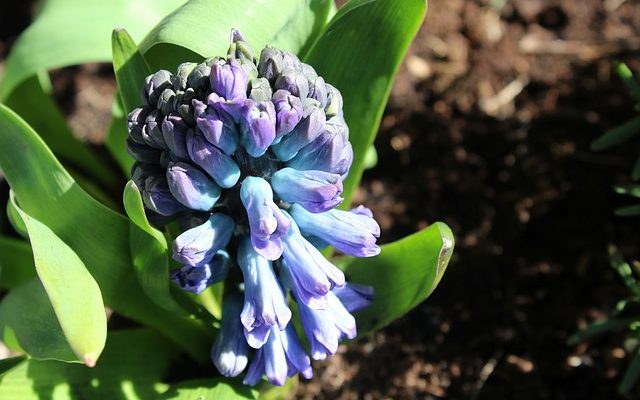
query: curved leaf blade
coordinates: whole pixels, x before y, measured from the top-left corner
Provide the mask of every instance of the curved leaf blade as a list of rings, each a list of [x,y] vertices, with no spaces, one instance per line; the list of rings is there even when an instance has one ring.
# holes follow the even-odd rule
[[[51,361],[28,360],[6,372],[0,381],[0,398],[27,400],[109,399],[145,400],[152,399],[168,387],[160,381],[170,364],[179,354],[178,349],[170,342],[152,331],[143,329],[113,331],[109,336],[104,353],[95,368],[89,369],[79,365],[72,365]]]
[[[4,236],[0,236],[0,289],[9,289],[20,285],[28,281],[36,276],[33,260],[33,255],[30,245],[25,241]]]
[[[258,398],[258,391],[254,389],[244,385],[239,380],[223,379],[202,379],[198,380],[193,380],[180,383],[174,386],[166,392],[159,396],[157,400],[171,400],[216,399],[235,400],[252,399],[254,400]]]
[[[220,1],[200,0],[190,0],[160,22],[140,44],[140,49],[154,70],[162,68],[173,70],[183,61],[196,61],[215,55],[224,56],[229,46],[229,35],[232,28],[239,29],[256,52],[268,44],[296,53],[303,51],[311,44],[324,25],[331,6],[331,0],[266,0],[257,2],[253,0]]]
[[[157,304],[170,311],[183,314],[184,310],[176,303],[171,295],[169,285],[169,276],[168,247],[166,239],[160,231],[151,226],[146,217],[140,191],[133,181],[129,181],[125,188],[123,198],[125,209],[131,221],[130,228],[130,237],[131,255],[138,279],[144,292]]]
[[[90,62],[110,62],[111,54],[110,35],[113,29],[118,26],[126,28],[134,38],[140,39],[165,16],[182,4],[185,0],[112,0],[108,1],[94,0],[47,0],[43,5],[34,23],[22,33],[14,45],[12,51],[7,60],[3,83],[0,87],[0,100],[6,99],[19,83],[41,71]]]
[[[81,363],[71,348],[62,330],[46,292],[39,279],[35,278],[24,284],[10,291],[0,303],[0,338],[11,350],[24,352],[34,359],[53,360],[75,363]]]
[[[122,29],[115,29],[112,34],[113,62],[120,97],[125,110],[130,111],[142,104],[141,91],[145,78],[152,73],[133,40],[126,30]],[[124,149],[124,142],[122,146]]]
[[[132,269],[129,245],[129,220],[99,203],[82,190],[63,168],[36,133],[10,109],[0,104],[0,159],[0,166],[22,209],[51,229],[56,235],[76,252],[100,287],[106,304],[123,315],[157,329],[181,345],[197,360],[207,361],[211,342],[212,329],[195,320],[168,312],[155,304],[144,294]]]
[[[437,222],[427,228],[400,240],[383,246],[379,256],[372,258],[353,258],[344,268],[348,281],[374,287],[374,299],[372,305],[355,314],[358,324],[358,332],[360,336],[370,331],[381,328],[403,315],[426,299],[435,289],[443,275],[453,252],[455,241],[450,228],[443,223]]]
[[[105,346],[107,331],[107,323],[105,309],[100,288],[76,253],[50,230],[47,226],[20,209],[12,195],[10,200],[20,215],[26,227],[33,250],[35,267],[38,275],[50,300],[63,332],[70,346],[76,355],[88,366],[93,367]]]
[[[354,153],[354,158],[349,175],[344,183],[343,207],[348,208],[352,196],[359,183],[364,169],[367,149],[373,144],[395,76],[410,44],[422,23],[426,14],[426,2],[422,0],[351,0],[341,8],[331,21],[322,35],[309,51],[304,61],[312,65],[325,80],[340,90],[344,100],[344,116],[350,131],[350,139]]]

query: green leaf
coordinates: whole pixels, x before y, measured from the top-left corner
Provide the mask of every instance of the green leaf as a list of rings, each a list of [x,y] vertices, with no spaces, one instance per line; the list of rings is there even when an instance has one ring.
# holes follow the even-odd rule
[[[636,216],[640,215],[640,205],[635,205],[633,206],[629,206],[620,208],[615,210],[615,215],[625,217]]]
[[[105,145],[121,168],[125,176],[129,177],[135,160],[131,157],[127,152],[123,144],[125,143],[128,134],[127,127],[127,120],[119,100],[119,94],[116,93],[114,102],[112,106],[112,118],[107,132]]]
[[[17,356],[13,357],[7,358],[0,360],[0,378],[6,373],[18,365],[22,362],[26,360],[26,356]]]
[[[614,246],[609,246],[608,250],[610,266],[616,271],[630,291],[638,298],[640,298],[640,284],[636,278],[630,265],[625,261],[621,252]]]
[[[26,29],[16,41],[6,62],[5,77],[0,88],[0,100],[4,100],[15,90],[19,83],[41,71],[90,62],[109,62],[111,57],[110,34],[115,27],[125,27],[135,39],[139,40],[166,15],[182,4],[185,0],[49,0],[44,2],[33,24]]]
[[[100,287],[106,304],[117,312],[129,318],[157,329],[180,344],[196,359],[205,362],[208,358],[211,342],[212,329],[195,320],[171,313],[153,303],[142,291],[131,263],[129,243],[129,220],[100,204],[83,191],[64,169],[34,131],[12,111],[0,104],[0,162],[0,166],[22,209],[34,218],[39,220],[76,252]]]
[[[78,357],[73,352],[62,330],[46,292],[39,279],[35,278],[12,290],[5,296],[0,304],[0,338],[11,350],[23,352],[36,359],[56,360],[61,361],[79,363]]]
[[[617,73],[627,87],[631,94],[640,102],[640,85],[634,77],[632,72],[626,64],[619,62],[615,62],[615,68]]]
[[[0,288],[5,289],[9,289],[20,285],[28,281],[36,276],[35,267],[33,261],[33,255],[30,245],[25,241],[4,236],[0,236]]]
[[[349,282],[372,286],[374,290],[374,300],[370,306],[356,314],[359,335],[381,328],[401,316],[426,299],[436,287],[444,273],[454,249],[454,238],[448,226],[440,221],[425,229],[393,243],[383,246],[379,256],[371,258],[348,258],[349,262],[345,265],[344,270]]]
[[[635,180],[640,180],[640,159],[639,157],[635,164],[632,171],[632,179]]]
[[[615,193],[627,195],[635,197],[640,198],[640,185],[636,184],[628,184],[626,185],[620,185],[614,186]]]
[[[6,214],[10,223],[12,227],[18,234],[24,238],[28,238],[27,230],[17,210],[13,205],[13,203],[9,201],[7,204],[7,212]]]
[[[612,129],[591,143],[591,149],[595,151],[604,150],[622,143],[626,142],[640,132],[640,116],[639,116],[617,127]]]
[[[620,331],[629,328],[629,325],[637,321],[637,318],[627,318],[623,319],[614,319],[595,321],[584,329],[572,335],[568,340],[568,345],[573,346],[601,335],[608,332],[615,331]]]
[[[174,386],[166,392],[157,398],[160,400],[213,400],[222,399],[227,400],[254,399],[258,399],[258,391],[252,388],[242,384],[239,380],[225,379],[202,379],[183,382]]]
[[[618,388],[619,392],[624,395],[627,395],[635,385],[637,381],[640,376],[640,348],[636,349],[636,350],[632,360],[628,367]]]
[[[51,361],[28,360],[8,371],[0,380],[0,398],[7,399],[34,400],[80,400],[84,399],[135,400],[147,400],[155,398],[158,394],[166,390],[167,385],[161,383],[161,378],[166,372],[172,360],[176,359],[178,352],[173,344],[152,331],[140,329],[133,330],[115,331],[110,333],[104,353],[96,367],[90,369],[80,365],[72,365]]]
[[[168,247],[166,239],[160,231],[151,226],[146,217],[140,192],[133,181],[129,181],[125,187],[123,199],[125,209],[131,221],[129,233],[130,237],[131,255],[137,276],[143,290],[155,303],[172,312],[184,314],[184,310],[176,303],[171,295],[169,285],[169,278]]]
[[[144,83],[144,80],[151,72],[143,57],[140,53],[135,43],[125,29],[115,29],[112,34],[113,62],[120,97],[125,110],[129,111],[142,105],[142,101],[140,93]],[[120,144],[124,148],[124,141]]]
[[[74,135],[56,104],[43,87],[43,83],[49,86],[48,77],[45,72],[38,76],[34,75],[22,81],[11,95],[6,99],[5,104],[29,123],[39,134],[51,149],[65,161],[81,170],[89,172],[110,188],[114,188],[119,182],[117,178],[99,157],[91,150],[87,144],[80,141]]]
[[[363,166],[364,170],[367,170],[373,168],[377,165],[378,161],[378,155],[376,150],[374,146],[370,146],[367,150],[364,158],[364,162]]]
[[[33,251],[36,270],[42,284],[47,293],[63,332],[71,348],[80,360],[90,367],[94,366],[104,348],[107,331],[107,325],[105,309],[100,289],[80,258],[69,246],[52,232],[48,227],[19,208],[12,193],[11,201],[19,213],[27,229]]]
[[[296,53],[304,52],[323,27],[331,6],[331,0],[266,0],[257,2],[253,0],[218,1],[202,0],[191,0],[160,22],[140,44],[140,49],[154,70],[162,68],[173,70],[181,63],[187,61],[198,61],[211,56],[225,56],[229,45],[230,32],[232,28],[238,29],[255,51],[259,51],[267,44]]]
[[[348,207],[352,196],[360,181],[365,165],[365,154],[373,143],[396,74],[410,44],[423,22],[426,12],[426,2],[422,0],[351,0],[339,10],[320,38],[310,50],[304,61],[312,65],[325,80],[340,90],[344,100],[344,116],[350,131],[350,141],[353,146],[354,158],[349,175],[344,184],[343,207]]]

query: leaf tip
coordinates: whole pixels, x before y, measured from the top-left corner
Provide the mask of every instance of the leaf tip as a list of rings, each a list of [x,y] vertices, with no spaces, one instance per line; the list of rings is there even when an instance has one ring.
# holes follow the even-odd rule
[[[91,368],[95,367],[96,363],[96,360],[93,355],[86,355],[84,358],[84,362],[87,367]]]

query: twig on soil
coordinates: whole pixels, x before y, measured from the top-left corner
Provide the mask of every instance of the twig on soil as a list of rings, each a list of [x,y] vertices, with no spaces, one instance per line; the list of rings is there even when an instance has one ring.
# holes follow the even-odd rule
[[[541,39],[533,35],[526,35],[519,41],[519,47],[521,52],[528,55],[554,55],[571,56],[576,57],[582,61],[592,61],[601,58],[609,57],[620,53],[636,51],[640,50],[640,37],[633,37],[625,39],[600,42],[599,43],[567,40],[547,40]]]
[[[504,353],[503,351],[499,351],[490,359],[486,363],[481,370],[478,379],[475,384],[472,392],[470,398],[472,400],[476,400],[485,384],[488,380],[494,371],[500,359],[503,357]]]
[[[498,115],[501,109],[513,101],[524,89],[530,81],[528,76],[522,75],[505,86],[499,93],[494,96],[480,99],[479,104],[480,109],[488,115],[494,116]]]

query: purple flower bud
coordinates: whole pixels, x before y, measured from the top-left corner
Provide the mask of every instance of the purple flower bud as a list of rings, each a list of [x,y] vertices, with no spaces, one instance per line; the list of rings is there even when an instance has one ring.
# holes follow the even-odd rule
[[[260,76],[265,78],[273,83],[281,73],[284,67],[283,52],[277,49],[267,46],[261,51],[258,67],[258,71]]]
[[[190,62],[186,62],[179,65],[177,69],[176,75],[174,75],[173,80],[173,85],[172,87],[175,92],[182,91],[187,89],[189,75],[190,75],[198,64]]]
[[[344,337],[351,339],[355,338],[357,334],[355,319],[347,310],[333,292],[329,292],[326,296],[326,303],[327,305],[325,309],[313,309],[306,306],[302,303],[299,303],[300,319],[311,348],[311,355],[314,360],[324,360],[328,355],[332,355],[336,353],[340,340]]]
[[[211,67],[205,63],[201,63],[196,66],[189,74],[187,80],[187,86],[193,90],[195,94],[203,94],[205,90],[209,88],[209,79],[211,72]]]
[[[254,157],[258,157],[264,154],[275,138],[276,132],[276,116],[274,107],[272,102],[268,101],[264,102],[258,102],[248,99],[242,109],[241,114],[240,128],[241,132],[241,142],[249,154]]]
[[[285,90],[279,90],[274,93],[271,99],[274,105],[276,114],[276,133],[278,137],[282,136],[292,131],[302,118],[303,114],[303,109],[301,100],[297,97],[292,95]]]
[[[210,80],[212,90],[220,96],[227,100],[240,99],[246,99],[248,86],[248,76],[238,60],[233,59],[226,62],[219,60],[213,63],[211,70]]]
[[[222,250],[215,254],[213,258],[210,262],[198,267],[186,266],[171,272],[171,280],[176,284],[180,286],[183,290],[198,294],[202,293],[205,289],[212,285],[225,279],[231,266],[231,262],[229,256],[226,252]]]
[[[271,327],[276,326],[283,331],[291,318],[291,312],[288,307],[284,293],[277,280],[270,261],[255,252],[249,239],[245,237],[239,245],[237,262],[243,273],[245,288],[245,302],[240,318],[245,329],[245,334],[247,341],[251,347],[258,348],[262,347],[267,340]]]
[[[303,103],[303,114],[301,120],[291,133],[287,135],[276,145],[272,147],[274,152],[281,161],[288,161],[294,157],[300,149],[310,143],[322,133],[325,127],[326,121],[325,113],[316,100],[306,98]]]
[[[187,134],[187,149],[192,160],[201,168],[210,175],[219,186],[223,188],[229,188],[234,186],[237,182],[240,176],[240,169],[234,160],[208,141],[202,135],[194,134]]]
[[[155,73],[146,77],[143,92],[143,100],[145,105],[150,105],[155,107],[161,94],[164,89],[169,88],[172,84],[173,75],[168,71],[164,70],[160,70]]]
[[[151,176],[156,176],[161,177],[165,172],[161,167],[156,164],[151,164],[136,162],[132,167],[131,174],[131,178],[136,185],[140,190],[144,190],[145,184],[146,179]]]
[[[158,110],[154,110],[148,114],[145,120],[145,124],[142,128],[141,135],[145,143],[150,146],[157,149],[162,150],[166,149],[166,144],[165,144],[161,128],[161,124],[164,118],[164,116]]]
[[[188,161],[190,158],[186,146],[186,137],[187,131],[191,128],[177,115],[171,114],[165,118],[161,126],[163,138],[167,147],[177,159]]]
[[[214,254],[226,246],[232,236],[235,226],[233,219],[226,215],[221,213],[215,213],[206,222],[201,225],[188,230],[179,235],[173,242],[173,259],[178,262],[187,266],[198,267],[207,263],[213,258]]]
[[[169,166],[166,175],[169,188],[174,197],[183,205],[192,210],[205,211],[211,210],[220,197],[221,191],[219,187],[203,172],[190,164],[179,162]]]
[[[332,293],[336,295],[347,311],[351,313],[356,312],[369,306],[373,300],[374,291],[373,287],[351,283],[347,283],[341,287],[337,287],[332,290]]]
[[[282,271],[291,284],[291,287],[302,303],[312,308],[320,309],[325,307],[326,303],[325,295],[335,286],[342,286],[346,283],[343,272],[330,262],[312,245],[302,236],[296,224],[292,221],[288,234],[283,238],[284,248],[282,264]]]
[[[364,214],[339,210],[331,210],[318,214],[310,213],[299,205],[295,204],[288,210],[303,233],[315,236],[332,245],[345,254],[358,257],[371,257],[380,253],[380,247],[375,243],[380,233],[380,228],[373,218]]]
[[[282,200],[292,203],[298,203],[308,210],[314,213],[320,213],[331,209],[340,204],[344,200],[340,196],[343,189],[341,176],[321,171],[299,171],[288,167],[280,170],[273,174],[271,182],[274,191]]]
[[[352,162],[353,156],[352,146],[348,140],[348,128],[341,117],[333,117],[327,123],[324,131],[312,142],[301,149],[294,158],[289,161],[286,165],[299,170],[317,170],[334,173],[340,175],[344,178],[348,172]]]
[[[274,385],[283,386],[287,378],[293,376],[299,372],[307,379],[311,378],[313,374],[310,361],[302,346],[292,325],[290,323],[285,330],[281,332],[276,326],[272,327],[267,342],[257,352],[249,367],[247,374],[243,382],[248,385],[254,385],[260,381],[264,374],[268,382]]]
[[[274,86],[275,90],[285,90],[300,98],[306,98],[309,92],[309,83],[307,77],[303,74],[301,70],[296,70],[289,67],[284,69],[280,76],[276,80]]]
[[[233,117],[221,108],[221,104],[218,100],[220,99],[214,92],[207,98],[210,99],[208,105],[195,99],[193,100],[194,114],[197,126],[202,132],[205,138],[212,144],[219,148],[227,155],[232,155],[236,150],[239,144],[239,139],[237,129]]]
[[[129,137],[128,137],[125,144],[127,153],[137,161],[145,163],[156,164],[160,162],[161,151],[153,148],[146,145],[136,143]]]
[[[185,211],[185,207],[174,198],[169,189],[168,185],[164,176],[149,176],[145,181],[144,189],[142,191],[142,196],[145,206],[151,210],[163,216],[171,216],[181,211]]]
[[[136,108],[128,114],[128,130],[129,136],[135,143],[140,144],[146,144],[142,136],[142,128],[150,111],[150,108]]]
[[[320,104],[323,109],[326,107],[328,100],[328,93],[327,89],[326,84],[323,78],[317,76],[312,80],[310,80],[309,90],[308,97],[317,100]]]
[[[276,260],[281,256],[283,251],[282,236],[286,234],[289,230],[290,220],[283,212],[273,201],[273,194],[269,183],[263,179],[258,177],[248,176],[242,183],[240,194],[241,200],[247,212],[249,222],[251,242],[256,252],[269,260]]]
[[[327,92],[328,94],[327,103],[324,110],[328,119],[334,116],[343,116],[343,101],[341,93],[334,87],[330,84],[326,84]]]
[[[211,359],[218,370],[223,376],[230,377],[238,376],[245,368],[248,363],[248,356],[249,348],[243,334],[243,328],[241,324],[239,316],[242,305],[242,296],[238,293],[234,293],[224,298],[223,305],[221,326],[211,351]]]

